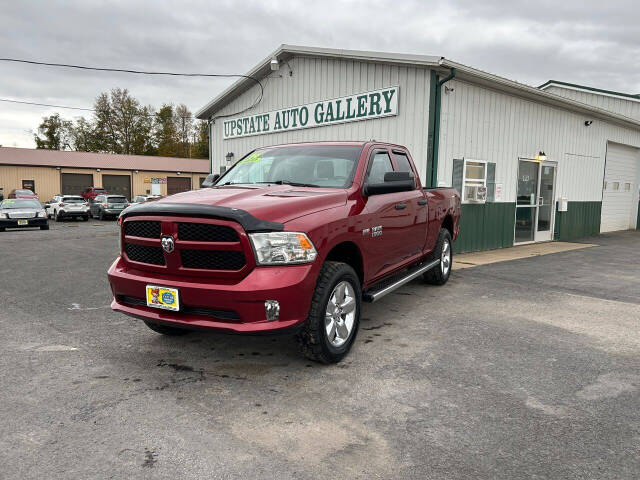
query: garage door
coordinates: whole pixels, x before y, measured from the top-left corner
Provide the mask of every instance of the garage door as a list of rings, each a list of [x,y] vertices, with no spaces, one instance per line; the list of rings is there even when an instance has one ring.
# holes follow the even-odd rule
[[[601,219],[601,232],[624,230],[635,228],[637,210],[638,170],[640,162],[640,149],[610,142],[607,146]]]
[[[61,194],[66,195],[80,195],[85,188],[93,186],[93,174],[88,174],[62,173],[61,176]]]
[[[114,194],[126,196],[125,197],[130,200],[131,198],[131,180],[129,175],[102,175],[102,185],[106,190],[109,194]]]
[[[191,179],[187,177],[167,177],[167,192],[169,196],[173,194],[191,190]]]

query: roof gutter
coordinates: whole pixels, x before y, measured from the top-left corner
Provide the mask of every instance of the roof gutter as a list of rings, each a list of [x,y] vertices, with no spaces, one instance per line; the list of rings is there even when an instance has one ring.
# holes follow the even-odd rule
[[[451,66],[449,75],[442,79],[438,75],[435,70],[431,70],[430,83],[429,108],[428,140],[427,153],[427,171],[425,180],[431,188],[437,187],[438,154],[439,148],[440,125],[441,109],[442,86],[451,80],[456,77],[457,69]]]

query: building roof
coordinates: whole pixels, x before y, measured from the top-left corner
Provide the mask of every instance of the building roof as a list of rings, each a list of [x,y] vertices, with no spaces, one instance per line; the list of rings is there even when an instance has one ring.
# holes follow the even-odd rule
[[[259,63],[242,78],[235,82],[196,113],[196,117],[202,119],[210,119],[235,98],[255,85],[255,79],[261,79],[270,74],[270,62],[274,57],[282,63],[295,56],[337,58],[368,62],[401,65],[412,65],[428,67],[448,75],[452,68],[456,70],[456,79],[465,81],[548,105],[553,106],[599,118],[609,122],[640,130],[640,121],[593,106],[550,93],[535,87],[511,80],[449,60],[441,56],[434,56],[323,48],[283,44]]]
[[[622,98],[636,101],[640,101],[640,94],[632,94],[603,89],[555,80],[549,80],[537,88],[544,90],[553,86],[558,86],[572,89],[585,91],[590,93],[603,94],[609,96],[622,97]]]
[[[209,173],[209,159],[198,159],[174,157],[131,155],[123,155],[85,152],[19,148],[9,147],[0,147],[0,164],[11,165],[63,167],[74,168],[92,168],[130,170],[159,171],[175,171],[197,173]]]

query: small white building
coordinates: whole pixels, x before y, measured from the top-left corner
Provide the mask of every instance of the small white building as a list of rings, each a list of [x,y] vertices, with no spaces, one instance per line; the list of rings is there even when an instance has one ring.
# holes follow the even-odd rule
[[[575,238],[607,231],[633,229],[638,225],[638,186],[640,182],[640,97],[551,81],[537,89],[439,57],[283,45],[198,112],[197,117],[211,121],[211,172],[220,172],[257,147],[295,142],[333,140],[377,140],[407,145],[426,186],[453,185],[461,192],[464,206],[457,251],[483,250],[531,242]]]

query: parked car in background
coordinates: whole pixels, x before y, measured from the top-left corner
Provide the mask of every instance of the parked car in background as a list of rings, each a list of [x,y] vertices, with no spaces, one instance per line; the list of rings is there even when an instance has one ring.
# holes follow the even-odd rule
[[[8,199],[0,202],[0,232],[4,232],[8,228],[38,227],[42,230],[49,230],[47,215],[39,201],[32,199]]]
[[[117,217],[125,208],[129,206],[129,203],[125,197],[121,195],[98,195],[89,205],[89,215],[94,218],[99,218],[101,221],[108,217]]]
[[[105,195],[109,193],[103,188],[101,187],[86,187],[81,194],[81,195],[86,201],[90,202],[94,200],[98,195]]]
[[[12,189],[8,196],[9,199],[38,199],[38,197],[33,191],[26,189]]]
[[[65,218],[80,218],[84,221],[87,221],[89,217],[89,204],[79,195],[55,195],[49,202],[45,204],[45,209],[47,213],[47,218],[54,218],[57,222]]]
[[[134,198],[132,202],[133,203],[144,203],[150,201],[154,201],[159,199],[163,197],[160,195],[139,195],[135,197]]]

